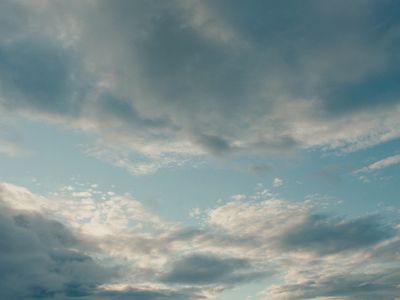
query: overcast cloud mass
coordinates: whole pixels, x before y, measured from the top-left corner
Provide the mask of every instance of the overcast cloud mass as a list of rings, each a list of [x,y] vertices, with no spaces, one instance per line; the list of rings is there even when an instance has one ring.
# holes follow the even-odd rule
[[[0,3],[0,298],[9,300],[42,299],[93,299],[175,300],[218,299],[269,300],[332,299],[339,300],[400,299],[399,145],[400,123],[400,2],[389,0],[320,1],[134,0],[7,0]]]

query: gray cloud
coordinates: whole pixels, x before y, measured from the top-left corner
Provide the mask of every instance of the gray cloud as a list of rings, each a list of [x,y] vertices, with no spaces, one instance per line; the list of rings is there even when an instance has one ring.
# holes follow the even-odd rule
[[[0,216],[0,263],[1,267],[0,276],[0,297],[6,299],[53,299],[75,297],[81,297],[91,294],[93,289],[98,285],[117,275],[115,271],[100,266],[85,252],[89,252],[90,247],[76,237],[65,227],[61,223],[47,219],[39,215],[29,214],[23,212],[13,211],[3,207]]]
[[[145,128],[149,129],[156,128],[168,127],[170,125],[167,119],[155,119],[145,118],[141,117],[131,102],[125,99],[118,99],[109,94],[104,94],[99,97],[97,104],[95,108],[98,115],[102,115],[106,118],[111,122],[116,121],[126,125],[127,124],[132,124],[132,128]]]
[[[291,228],[280,237],[282,246],[288,251],[301,250],[313,251],[322,254],[332,254],[347,250],[356,250],[362,248],[364,249],[373,246],[382,241],[391,238],[396,234],[393,228],[382,223],[376,216],[372,216],[350,220],[332,219],[326,216],[320,215],[309,215],[302,224],[297,224],[295,227]]]
[[[220,155],[230,151],[231,149],[229,142],[224,139],[224,138],[212,135],[200,135],[198,138],[198,143],[204,148],[208,151],[216,155]]]
[[[81,105],[82,101],[82,95],[77,95],[79,89],[82,82],[76,77],[80,75],[75,65],[77,62],[72,60],[71,54],[65,49],[51,40],[36,38],[38,39],[24,39],[15,41],[0,45],[0,83],[2,90],[3,105],[8,109],[14,109],[18,108],[25,109],[30,108],[39,112],[48,113],[70,114],[77,110],[77,106]]]
[[[2,109],[21,111],[37,120],[43,117],[96,134],[108,145],[126,148],[151,157],[172,154],[220,156],[233,153],[262,154],[317,146],[353,150],[376,144],[399,136],[397,114],[400,93],[395,83],[399,73],[398,42],[400,24],[397,14],[399,4],[391,1],[355,1],[350,4],[345,0],[327,4],[305,1],[301,5],[293,2],[255,1],[234,4],[224,1],[187,2],[183,1],[123,1],[111,2],[99,0],[91,2],[71,2],[53,1],[41,4],[26,2],[11,3],[7,1],[1,4],[2,22],[7,30],[0,30],[0,85],[2,89]],[[23,20],[23,26],[14,20]]]
[[[163,290],[147,290],[133,289],[129,289],[124,291],[107,291],[101,292],[97,292],[94,299],[106,299],[129,300],[133,299],[144,300],[184,300],[199,299],[204,298],[195,294],[199,291],[192,289],[188,289],[188,291],[184,291],[178,292],[165,289]]]
[[[400,292],[400,288],[398,285],[400,278],[400,270],[397,268],[387,268],[384,272],[376,273],[367,273],[345,274],[324,277],[300,284],[288,285],[284,285],[275,289],[271,289],[271,294],[269,299],[287,299],[291,300],[312,299],[319,299],[322,297],[331,297],[335,299],[365,300],[384,299],[396,299]]]
[[[175,224],[168,224],[159,217],[149,212],[137,201],[132,198],[117,197],[103,201],[92,201],[88,198],[69,198],[67,190],[57,196],[65,200],[49,199],[30,193],[27,189],[9,184],[0,184],[0,297],[6,299],[86,299],[126,299],[149,300],[186,299],[208,299],[218,295],[221,291],[246,283],[262,280],[273,274],[275,285],[266,286],[266,299],[317,299],[323,297],[332,297],[358,300],[363,299],[394,299],[398,293],[399,267],[399,237],[398,226],[383,216],[353,217],[341,218],[315,214],[310,206],[304,203],[258,198],[253,202],[250,196],[232,201],[209,211],[209,217],[202,227],[191,228]],[[72,230],[67,224],[74,224],[80,230]],[[143,225],[132,227],[138,220]]]
[[[44,199],[31,194],[25,189],[9,185],[0,185],[0,298],[9,300],[30,299],[47,299],[51,300],[72,299],[83,299],[87,300],[102,299],[126,299],[149,300],[184,299],[202,299],[201,292],[194,288],[189,288],[180,290],[158,287],[155,281],[144,287],[129,286],[122,289],[109,287],[124,280],[127,269],[122,267],[113,257],[107,257],[106,261],[100,259],[105,255],[99,247],[96,239],[71,229],[62,223],[44,215],[42,210],[36,205]],[[15,208],[17,202],[20,209]]]
[[[174,262],[171,267],[171,270],[162,276],[161,280],[168,283],[199,285],[216,284],[236,284],[259,279],[265,276],[265,272],[258,272],[254,270],[250,262],[245,259],[224,257],[220,257],[210,254],[198,254],[194,253]]]

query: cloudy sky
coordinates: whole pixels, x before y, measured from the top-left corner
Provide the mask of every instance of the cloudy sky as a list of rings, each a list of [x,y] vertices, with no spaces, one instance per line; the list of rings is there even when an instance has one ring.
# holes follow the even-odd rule
[[[270,1],[182,0],[6,0],[0,2],[0,298],[9,300],[62,299],[93,300],[302,300],[399,300],[400,290],[400,2],[393,0]]]

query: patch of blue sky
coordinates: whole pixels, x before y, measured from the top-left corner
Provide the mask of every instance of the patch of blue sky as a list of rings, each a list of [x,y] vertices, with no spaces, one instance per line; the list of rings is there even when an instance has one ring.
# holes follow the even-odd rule
[[[274,155],[264,159],[249,157],[238,158],[234,164],[209,160],[204,164],[194,168],[189,165],[179,168],[164,168],[151,175],[135,175],[86,154],[84,150],[94,144],[96,139],[78,131],[67,130],[58,125],[52,125],[31,121],[21,121],[18,126],[23,146],[29,149],[31,155],[19,157],[0,156],[2,171],[1,179],[25,186],[38,193],[45,193],[76,182],[87,184],[98,184],[100,189],[113,190],[118,193],[131,193],[146,205],[168,219],[189,223],[193,222],[188,213],[195,208],[204,211],[219,204],[230,200],[231,196],[238,194],[253,195],[258,184],[285,199],[296,201],[303,201],[310,197],[326,199],[333,203],[341,203],[334,208],[345,214],[359,214],[372,212],[383,206],[398,206],[397,191],[400,170],[397,165],[365,174],[353,174],[354,171],[397,152],[400,142],[396,140],[356,152],[339,155],[316,150],[300,152],[290,157]],[[273,187],[273,178],[282,178],[283,186]]]

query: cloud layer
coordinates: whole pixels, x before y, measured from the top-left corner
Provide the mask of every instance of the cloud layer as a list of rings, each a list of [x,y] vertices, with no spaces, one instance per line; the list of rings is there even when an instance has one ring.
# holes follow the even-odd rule
[[[138,175],[153,173],[160,168],[202,164],[209,157],[256,161],[271,153],[283,155],[305,150],[331,151],[342,154],[377,145],[400,137],[400,56],[400,2],[385,0],[283,1],[254,0],[248,1],[132,0],[5,0],[0,3],[0,155],[17,156],[31,154],[24,146],[15,125],[23,119],[80,131],[95,139],[93,144],[83,146],[86,154]],[[257,190],[255,195],[238,194],[207,210],[193,207],[191,226],[165,220],[131,195],[102,191],[95,185],[66,186],[43,196],[9,183],[0,183],[0,298],[9,300],[60,299],[105,300],[129,299],[142,300],[188,300],[215,299],[225,291],[249,284],[262,287],[252,297],[264,300],[338,299],[343,300],[400,299],[400,226],[397,210],[393,209],[391,217],[382,213],[357,216],[339,216],[312,200],[296,202],[281,198],[267,190]],[[399,154],[381,159],[353,172],[365,179],[369,173],[399,164]],[[269,163],[248,167],[251,172],[262,174],[270,170]],[[275,177],[272,182],[273,189],[286,189],[288,180]],[[323,167],[321,173],[336,173]]]
[[[296,203],[264,196],[248,200],[244,196],[209,210],[203,215],[204,223],[200,226],[191,228],[167,222],[148,210],[138,201],[131,197],[103,193],[93,188],[76,192],[70,187],[63,188],[50,198],[36,195],[21,187],[4,183],[0,187],[1,213],[0,218],[1,236],[0,253],[2,297],[9,299],[169,299],[211,299],[225,290],[250,282],[264,283],[265,290],[259,294],[259,299],[320,299],[332,297],[339,299],[394,299],[399,292],[398,280],[400,268],[398,264],[399,224],[380,215],[350,218],[318,214],[316,205],[303,202]]]
[[[254,1],[245,4],[222,1],[116,1],[21,1],[6,1],[1,4],[0,59],[1,110],[43,121],[56,122],[94,134],[108,147],[133,151],[157,162],[140,169],[130,168],[135,173],[149,172],[175,161],[173,157],[206,155],[221,156],[238,153],[262,154],[314,147],[352,151],[399,137],[399,91],[396,79],[399,74],[398,40],[400,29],[397,16],[398,4],[390,1],[368,1],[320,3],[306,1],[300,4],[290,2]]]

